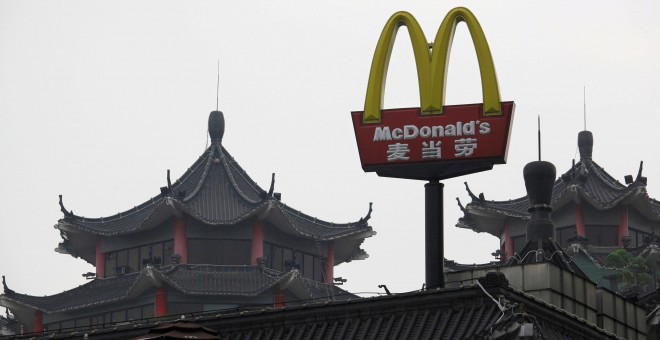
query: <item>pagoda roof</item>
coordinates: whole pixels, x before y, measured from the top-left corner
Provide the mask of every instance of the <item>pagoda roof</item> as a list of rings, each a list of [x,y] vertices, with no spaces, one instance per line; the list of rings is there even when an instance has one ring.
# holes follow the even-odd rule
[[[254,266],[186,265],[179,264],[160,268],[150,266],[140,272],[103,279],[95,279],[78,287],[58,294],[47,296],[34,296],[17,293],[7,288],[0,297],[0,304],[15,310],[28,309],[51,313],[68,312],[118,302],[137,297],[149,289],[166,286],[188,295],[207,296],[236,296],[255,297],[274,287],[289,291],[301,301],[325,301],[339,299],[355,298],[355,296],[331,284],[324,284],[303,278],[296,269],[285,272]]]
[[[373,231],[364,218],[352,223],[334,223],[320,220],[300,212],[286,205],[258,186],[247,174],[221,144],[217,143],[210,146],[204,153],[178,180],[162,190],[162,193],[135,207],[109,217],[89,218],[77,215],[61,206],[64,216],[55,227],[61,230],[77,230],[97,235],[110,236],[130,233],[143,229],[150,229],[170,216],[185,214],[207,224],[217,226],[232,225],[261,214],[267,217],[271,215],[281,223],[280,227],[285,231],[299,236],[323,240],[330,240],[356,234]]]
[[[642,176],[642,162],[636,177],[633,181],[631,175],[627,180],[628,184],[624,185],[615,179],[593,160],[590,154],[582,156],[579,162],[573,165],[555,181],[550,204],[555,211],[569,202],[585,202],[596,209],[603,210],[610,209],[620,204],[631,205],[648,218],[655,221],[660,221],[660,202],[649,198],[646,189],[646,177]],[[494,220],[503,220],[507,218],[513,218],[529,220],[530,216],[529,212],[530,204],[528,196],[502,201],[486,200],[483,194],[475,195],[470,189],[466,181],[466,189],[472,201],[464,207],[458,202],[465,215],[457,221],[456,227],[472,229],[480,232],[484,231],[499,237],[501,227],[487,222]]]
[[[368,223],[371,211],[371,205],[366,216],[353,222],[337,223],[321,220],[301,212],[283,203],[274,192],[274,177],[268,192],[262,189],[245,171],[223,146],[216,127],[211,127],[214,119],[223,117],[221,112],[213,111],[209,120],[211,134],[216,133],[210,146],[179,179],[171,183],[168,170],[167,186],[160,188],[160,193],[139,205],[108,217],[92,218],[82,216],[66,209],[60,195],[60,208],[64,215],[55,226],[61,233],[63,240],[56,251],[80,257],[94,264],[94,246],[96,236],[114,236],[125,235],[155,228],[173,217],[187,216],[211,227],[231,226],[243,222],[257,219],[267,221],[286,234],[317,241],[339,241],[335,245],[337,253],[337,264],[355,259],[366,258],[366,254],[359,246],[365,238],[376,234]]]

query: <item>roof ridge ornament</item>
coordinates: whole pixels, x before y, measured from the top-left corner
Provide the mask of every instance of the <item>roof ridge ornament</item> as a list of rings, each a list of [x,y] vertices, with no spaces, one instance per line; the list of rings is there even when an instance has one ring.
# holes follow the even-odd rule
[[[372,208],[373,202],[370,202],[369,205],[369,209],[367,215],[359,220],[358,223],[359,224],[365,223],[370,220],[372,211],[374,210]]]
[[[642,177],[643,167],[643,161],[640,161],[639,169],[638,172],[635,182],[640,182],[645,185],[647,184],[647,178],[643,176]]]
[[[274,191],[275,179],[275,173],[272,173],[272,175],[270,187],[268,192],[268,196],[273,196]]]
[[[469,187],[467,182],[464,182],[464,184],[469,195],[472,199],[474,201],[484,201],[485,199],[485,197],[483,193],[480,193],[478,197],[471,191]]]
[[[59,197],[59,203],[61,212],[66,216],[64,217],[69,217],[74,216],[73,211],[67,211],[64,206],[63,203],[63,195],[60,194]]]
[[[14,293],[16,293],[13,290],[9,289],[6,283],[6,280],[4,275],[2,275],[2,281],[4,292],[5,294]]]
[[[462,204],[459,197],[456,197],[456,199],[458,203],[460,210],[465,213],[466,211],[466,209]]]

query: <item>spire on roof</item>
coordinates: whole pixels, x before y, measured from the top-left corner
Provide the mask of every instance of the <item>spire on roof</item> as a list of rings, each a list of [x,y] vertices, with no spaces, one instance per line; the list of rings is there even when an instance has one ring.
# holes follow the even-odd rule
[[[211,138],[212,143],[216,143],[221,144],[224,133],[225,127],[224,114],[220,111],[212,111],[209,116],[208,125],[208,132]]]

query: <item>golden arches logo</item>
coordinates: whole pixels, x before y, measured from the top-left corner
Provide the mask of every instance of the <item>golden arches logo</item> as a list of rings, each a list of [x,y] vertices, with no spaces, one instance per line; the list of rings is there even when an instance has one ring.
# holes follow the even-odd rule
[[[367,90],[363,118],[363,124],[381,123],[381,113],[387,70],[396,34],[400,26],[406,26],[412,43],[417,70],[422,115],[442,114],[442,110],[444,103],[444,93],[450,49],[457,24],[462,21],[466,23],[472,38],[479,64],[482,84],[484,116],[501,116],[500,97],[497,79],[490,49],[480,25],[475,16],[467,8],[459,7],[451,10],[441,23],[430,52],[426,38],[419,24],[409,12],[398,12],[391,16],[384,28],[377,44],[372,63]]]

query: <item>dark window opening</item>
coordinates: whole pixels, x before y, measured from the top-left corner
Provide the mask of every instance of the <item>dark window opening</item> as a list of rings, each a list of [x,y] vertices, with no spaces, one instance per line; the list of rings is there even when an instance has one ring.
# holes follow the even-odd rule
[[[306,253],[266,242],[264,244],[264,255],[267,267],[281,271],[287,271],[295,268],[299,270],[303,277],[317,281],[323,282],[324,269],[324,262],[322,258],[314,254]]]
[[[188,257],[189,263],[194,264],[232,265],[249,265],[251,258],[251,240],[229,240],[207,239],[190,239],[188,242],[189,252]]]
[[[586,231],[586,236],[589,241],[589,244],[593,246],[619,246],[618,237],[618,226],[607,226],[589,225],[585,227]]]

